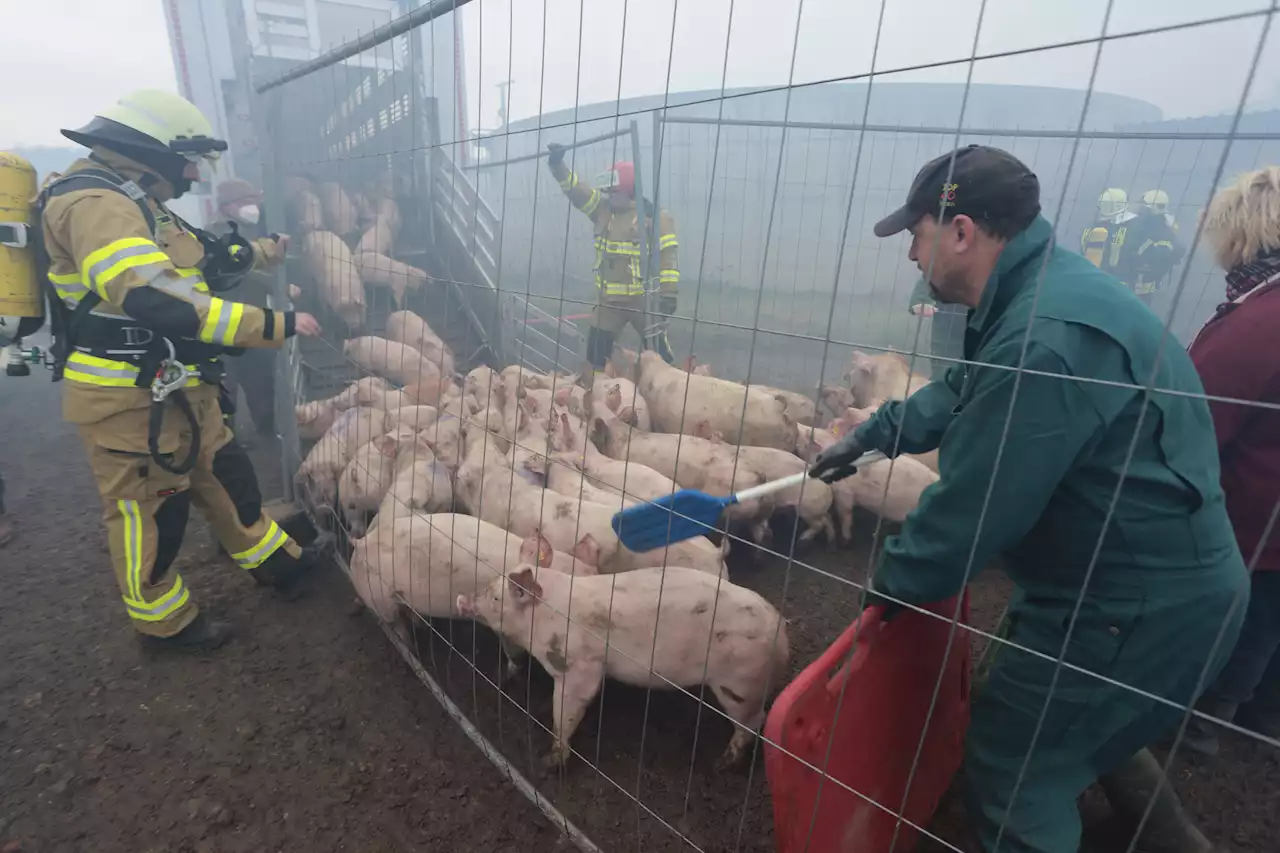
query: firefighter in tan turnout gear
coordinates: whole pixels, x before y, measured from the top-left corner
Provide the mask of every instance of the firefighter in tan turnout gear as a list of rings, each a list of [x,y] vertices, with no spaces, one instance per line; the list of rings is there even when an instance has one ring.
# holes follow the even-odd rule
[[[669,364],[675,359],[667,337],[667,326],[677,307],[679,286],[678,243],[673,220],[665,210],[659,210],[656,236],[659,252],[659,268],[647,283],[644,278],[639,229],[649,226],[653,211],[648,209],[643,224],[637,210],[650,207],[648,201],[637,202],[633,162],[619,162],[597,180],[598,188],[586,183],[563,162],[565,147],[555,143],[548,144],[550,170],[573,205],[589,217],[594,227],[594,279],[599,292],[588,335],[586,360],[592,370],[582,372],[587,385],[593,370],[603,370],[617,337],[629,323],[640,335],[644,346],[653,349]],[[656,317],[647,302],[652,291],[657,294]]]
[[[165,206],[199,179],[199,164],[226,149],[198,108],[175,94],[142,90],[120,100],[79,130],[62,132],[92,152],[46,186],[37,204],[42,217],[41,251],[50,284],[56,367],[64,380],[63,416],[78,426],[103,503],[111,556],[127,614],[136,630],[169,646],[210,649],[223,643],[230,631],[199,612],[184,579],[172,568],[193,503],[211,524],[228,553],[260,582],[289,590],[312,559],[262,512],[254,471],[223,421],[219,407],[220,355],[244,347],[278,347],[293,333],[315,335],[319,327],[311,315],[250,307],[215,296],[237,274],[282,260],[285,238],[226,242],[192,229]]]

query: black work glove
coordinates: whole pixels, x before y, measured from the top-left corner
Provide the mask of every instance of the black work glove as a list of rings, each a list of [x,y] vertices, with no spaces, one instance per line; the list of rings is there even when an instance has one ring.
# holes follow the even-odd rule
[[[560,166],[563,163],[565,151],[565,146],[555,142],[547,144],[547,149],[549,153],[548,160],[548,164],[552,167]]]
[[[829,484],[846,478],[856,473],[855,461],[867,451],[857,440],[855,431],[850,431],[818,455],[809,469],[809,475]]]
[[[675,314],[678,304],[678,297],[676,294],[664,293],[659,296],[658,312],[662,315],[669,318]]]

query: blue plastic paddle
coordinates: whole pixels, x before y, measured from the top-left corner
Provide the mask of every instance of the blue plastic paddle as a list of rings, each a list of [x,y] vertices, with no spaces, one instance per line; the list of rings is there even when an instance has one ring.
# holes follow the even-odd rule
[[[712,532],[723,511],[734,504],[759,497],[801,484],[810,476],[805,471],[747,489],[727,497],[714,496],[696,490],[686,489],[623,510],[613,516],[612,528],[626,548],[636,552],[649,551]],[[882,452],[873,451],[860,456],[854,465],[858,467],[887,458]]]

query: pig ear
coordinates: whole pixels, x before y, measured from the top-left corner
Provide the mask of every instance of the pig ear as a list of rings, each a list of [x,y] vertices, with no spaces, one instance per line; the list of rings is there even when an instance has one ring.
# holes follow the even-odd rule
[[[508,578],[509,592],[516,601],[522,605],[533,603],[529,600],[530,596],[541,599],[542,589],[535,579],[534,571],[530,568],[525,568],[511,574]]]
[[[684,360],[684,368],[685,372],[692,374],[696,365],[695,357],[691,355]]]
[[[606,359],[604,370],[605,376],[609,378],[617,378],[619,374],[617,366],[611,357]]]
[[[545,476],[546,472],[546,457],[538,454],[530,453],[525,459],[522,466],[529,472],[540,474]]]
[[[605,396],[605,406],[617,414],[622,403],[621,384],[614,384],[607,389]]]
[[[623,406],[617,413],[618,419],[632,426],[638,426],[638,419],[634,407],[630,406]]]
[[[546,568],[551,566],[553,558],[553,548],[547,539],[542,536],[540,528],[536,528],[533,533],[522,541],[520,552],[520,560],[521,564],[535,565],[541,568]]]
[[[811,455],[820,453],[823,449],[817,440],[817,439],[811,436],[808,442],[808,453]]]
[[[575,545],[571,555],[585,564],[592,567],[598,567],[599,557],[599,544],[592,534],[587,533]]]
[[[396,435],[388,434],[373,439],[372,443],[377,451],[382,455],[388,457],[395,456],[398,440]]]

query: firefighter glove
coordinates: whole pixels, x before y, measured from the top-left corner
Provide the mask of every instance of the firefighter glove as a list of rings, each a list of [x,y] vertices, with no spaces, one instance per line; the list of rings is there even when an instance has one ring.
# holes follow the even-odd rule
[[[558,143],[550,143],[546,146],[549,153],[548,159],[548,163],[551,167],[555,167],[561,165],[564,159],[565,150],[564,146]]]
[[[809,470],[809,475],[829,484],[842,480],[856,473],[856,461],[867,451],[857,439],[855,431],[850,431],[818,455]]]

